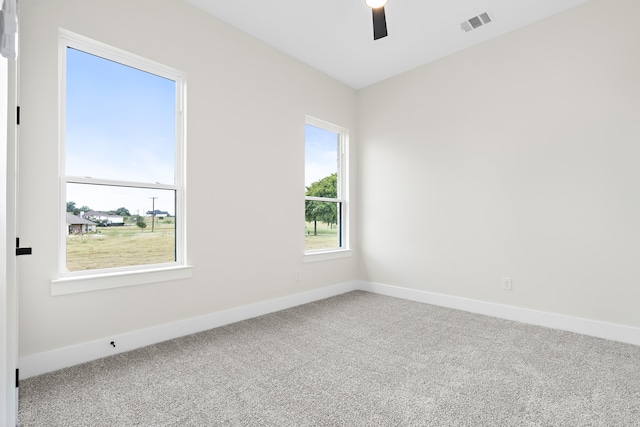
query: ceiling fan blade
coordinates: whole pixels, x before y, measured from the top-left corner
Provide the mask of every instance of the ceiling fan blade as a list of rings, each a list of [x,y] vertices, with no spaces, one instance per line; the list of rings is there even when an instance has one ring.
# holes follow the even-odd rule
[[[387,30],[386,19],[384,7],[377,8],[372,8],[373,19],[374,41],[384,37],[388,36]]]

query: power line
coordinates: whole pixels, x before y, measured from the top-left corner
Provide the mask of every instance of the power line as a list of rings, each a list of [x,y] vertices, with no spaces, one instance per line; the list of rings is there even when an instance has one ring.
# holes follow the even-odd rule
[[[152,198],[152,232],[154,231],[155,215],[155,200],[159,198],[157,197],[150,197],[151,200]]]

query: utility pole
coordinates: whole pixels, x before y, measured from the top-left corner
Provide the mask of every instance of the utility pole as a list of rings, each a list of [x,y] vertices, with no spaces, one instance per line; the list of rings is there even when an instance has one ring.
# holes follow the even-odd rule
[[[155,200],[159,197],[150,197],[151,200],[152,198],[152,232],[154,231],[155,215]]]

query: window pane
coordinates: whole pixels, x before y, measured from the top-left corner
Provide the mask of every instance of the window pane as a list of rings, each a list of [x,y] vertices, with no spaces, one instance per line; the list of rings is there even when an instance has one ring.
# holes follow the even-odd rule
[[[68,234],[66,238],[66,267],[68,271],[87,270],[175,262],[176,238],[175,191],[102,185],[68,183],[66,188],[67,198],[67,228]]]
[[[340,136],[339,134],[306,124],[305,127],[305,187],[308,195],[320,197],[338,197],[337,190],[337,181],[339,169],[339,156]],[[315,185],[324,187],[324,189],[315,191],[329,192],[327,195],[323,194],[309,194],[309,188]],[[332,188],[322,181],[333,175]]]
[[[341,229],[341,203],[337,202],[327,202],[313,201],[305,200],[305,251],[325,249],[336,249],[342,247],[340,227]]]
[[[66,175],[126,181],[174,184],[176,118],[176,82],[168,79],[71,48],[67,48],[66,79]]]

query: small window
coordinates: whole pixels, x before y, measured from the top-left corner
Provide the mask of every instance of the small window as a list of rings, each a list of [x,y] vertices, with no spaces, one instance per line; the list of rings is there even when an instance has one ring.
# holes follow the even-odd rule
[[[180,72],[108,46],[65,32],[60,36],[61,85],[61,200],[62,228],[60,266],[61,276],[94,274],[117,271],[140,270],[156,267],[183,265],[185,258],[184,238],[185,234],[183,172],[183,78]]]
[[[346,130],[337,126],[312,118],[307,117],[305,128],[305,252],[308,253],[346,249],[347,210],[345,158],[346,142]]]

